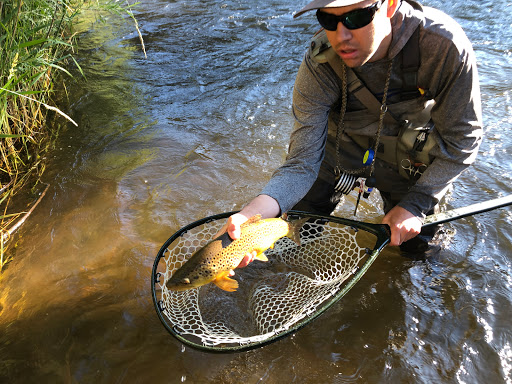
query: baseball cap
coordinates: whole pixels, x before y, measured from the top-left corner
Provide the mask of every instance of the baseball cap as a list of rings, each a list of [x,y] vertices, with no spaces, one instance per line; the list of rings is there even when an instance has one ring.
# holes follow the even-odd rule
[[[322,8],[339,7],[347,6],[362,2],[364,0],[314,0],[308,4],[293,16],[295,18],[310,10],[314,10]]]

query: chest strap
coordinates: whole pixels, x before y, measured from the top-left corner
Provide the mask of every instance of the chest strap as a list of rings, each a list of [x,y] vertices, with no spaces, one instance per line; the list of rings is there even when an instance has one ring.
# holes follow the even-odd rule
[[[418,89],[417,80],[420,61],[419,42],[419,25],[411,37],[407,42],[402,51],[402,62],[401,66],[402,72],[402,76],[401,101],[417,98],[421,95]],[[375,96],[357,76],[351,68],[346,67],[347,79],[347,89],[349,93],[353,95],[373,114],[379,116],[380,113],[381,103]],[[344,64],[341,59],[333,49],[324,49],[323,55],[331,67],[342,80],[342,70],[341,68]],[[384,119],[384,123],[396,123],[401,121],[394,116],[389,109]]]
[[[351,68],[347,67],[345,69],[347,77],[347,92],[355,96],[369,111],[373,115],[380,117],[380,110],[382,103],[375,97],[358,77]],[[341,59],[333,49],[330,49],[324,52],[324,56],[331,67],[342,80],[343,81],[342,67],[344,64]],[[384,122],[390,124],[395,124],[399,121],[392,116],[389,109],[384,118]]]
[[[421,94],[418,88],[418,71],[420,64],[420,50],[419,46],[420,28],[419,25],[405,45],[402,51],[402,79],[401,100],[404,101],[420,97]]]

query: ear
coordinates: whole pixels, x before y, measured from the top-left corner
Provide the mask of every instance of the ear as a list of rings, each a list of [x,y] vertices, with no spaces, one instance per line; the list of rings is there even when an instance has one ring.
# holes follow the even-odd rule
[[[402,0],[388,0],[387,13],[387,17],[390,18],[394,15],[396,11],[398,6],[398,2]]]

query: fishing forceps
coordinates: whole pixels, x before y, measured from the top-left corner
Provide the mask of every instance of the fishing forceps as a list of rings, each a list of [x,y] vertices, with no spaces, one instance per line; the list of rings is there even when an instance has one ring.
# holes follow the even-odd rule
[[[402,159],[401,163],[401,167],[406,171],[412,176],[418,178],[423,174],[427,167],[427,165],[423,163],[413,163],[410,159],[406,158],[407,159]]]

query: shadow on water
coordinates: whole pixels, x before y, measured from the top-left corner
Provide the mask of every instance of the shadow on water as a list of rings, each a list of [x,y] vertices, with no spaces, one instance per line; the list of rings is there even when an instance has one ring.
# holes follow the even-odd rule
[[[189,382],[194,383],[252,383],[503,382],[512,383],[512,339],[510,335],[512,222],[510,210],[499,210],[448,224],[445,244],[423,260],[408,259],[390,247],[381,254],[361,281],[326,314],[294,335],[267,347],[241,354],[213,355],[183,347],[164,330],[154,311],[150,293],[150,271],[161,244],[179,228],[199,218],[239,208],[258,192],[284,157],[292,121],[290,105],[294,77],[310,35],[317,29],[312,16],[293,21],[292,14],[301,5],[270,0],[249,5],[234,1],[209,3],[149,1],[141,4],[137,15],[148,50],[147,61],[138,50],[138,37],[131,26],[112,19],[106,24],[94,24],[82,38],[79,59],[87,78],[70,87],[70,114],[80,127],[68,127],[60,136],[44,177],[51,186],[45,198],[19,233],[10,266],[0,275],[0,382],[105,383]],[[491,21],[485,12],[474,15],[471,10],[484,8],[474,1],[462,7],[430,2],[454,16],[467,29],[481,63],[482,95],[487,136],[475,166],[463,175],[446,201],[449,207],[459,207],[509,193],[512,173],[508,159],[512,144],[506,132],[510,131],[512,62],[510,54],[509,7]],[[377,206],[364,202],[360,219],[377,222],[381,214]],[[354,199],[350,196],[341,214],[352,215]]]

